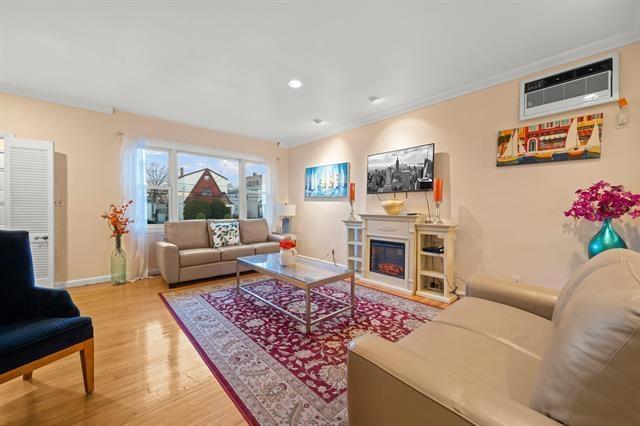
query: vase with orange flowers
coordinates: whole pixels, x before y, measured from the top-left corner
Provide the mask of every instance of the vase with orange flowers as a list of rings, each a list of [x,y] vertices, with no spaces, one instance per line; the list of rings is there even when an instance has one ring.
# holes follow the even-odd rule
[[[115,248],[111,255],[111,280],[112,284],[117,285],[126,283],[126,254],[122,245],[122,237],[129,232],[128,228],[133,221],[126,216],[127,210],[134,201],[129,200],[118,206],[112,204],[107,211],[101,217],[106,220],[111,233],[110,238],[114,238],[115,242]]]
[[[280,241],[279,246],[280,246],[279,259],[281,265],[285,266],[289,266],[295,264],[296,260],[297,252],[295,249],[296,245],[296,241],[289,239],[285,239]]]

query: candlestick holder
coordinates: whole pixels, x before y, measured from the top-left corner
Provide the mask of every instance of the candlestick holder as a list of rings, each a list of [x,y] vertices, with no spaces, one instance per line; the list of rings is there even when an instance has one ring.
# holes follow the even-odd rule
[[[354,205],[354,200],[349,200],[350,208],[350,213],[348,219],[348,220],[352,221],[356,221],[357,220],[355,216]]]
[[[440,211],[440,206],[442,203],[442,201],[435,201],[436,208],[435,212],[435,216],[433,220],[433,223],[438,224],[442,224],[443,222],[441,218]]]

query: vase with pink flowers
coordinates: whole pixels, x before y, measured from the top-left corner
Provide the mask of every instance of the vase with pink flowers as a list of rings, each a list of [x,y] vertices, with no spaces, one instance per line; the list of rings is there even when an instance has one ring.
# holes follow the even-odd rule
[[[589,259],[604,251],[615,248],[627,248],[626,243],[613,227],[612,220],[617,219],[627,214],[633,218],[640,217],[640,195],[625,190],[622,185],[613,185],[602,180],[585,189],[576,190],[576,197],[570,209],[564,212],[565,216],[595,222],[603,222],[600,230],[591,240],[588,247]]]

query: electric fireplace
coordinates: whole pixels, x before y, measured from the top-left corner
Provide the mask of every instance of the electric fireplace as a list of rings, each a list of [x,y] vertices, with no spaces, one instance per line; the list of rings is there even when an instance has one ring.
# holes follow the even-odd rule
[[[400,279],[405,279],[405,243],[401,242],[385,241],[382,240],[370,239],[370,271],[380,274]]]

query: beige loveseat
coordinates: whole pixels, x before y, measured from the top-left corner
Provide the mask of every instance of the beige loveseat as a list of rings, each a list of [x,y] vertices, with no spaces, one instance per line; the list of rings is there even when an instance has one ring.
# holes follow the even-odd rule
[[[484,279],[473,282],[466,288],[468,295],[398,342],[392,343],[372,334],[358,338],[351,343],[348,361],[348,403],[350,425],[510,425],[640,425],[640,253],[620,249],[607,251],[588,261],[577,270],[558,294],[551,290]]]
[[[238,257],[275,252],[279,252],[279,241],[284,237],[277,235],[270,234],[266,220],[262,219],[238,220],[241,245],[213,248],[209,231],[209,224],[216,220],[190,220],[165,223],[165,239],[156,243],[156,253],[158,265],[162,276],[169,286],[173,288],[176,284],[188,281],[207,278],[236,272],[236,261]]]

